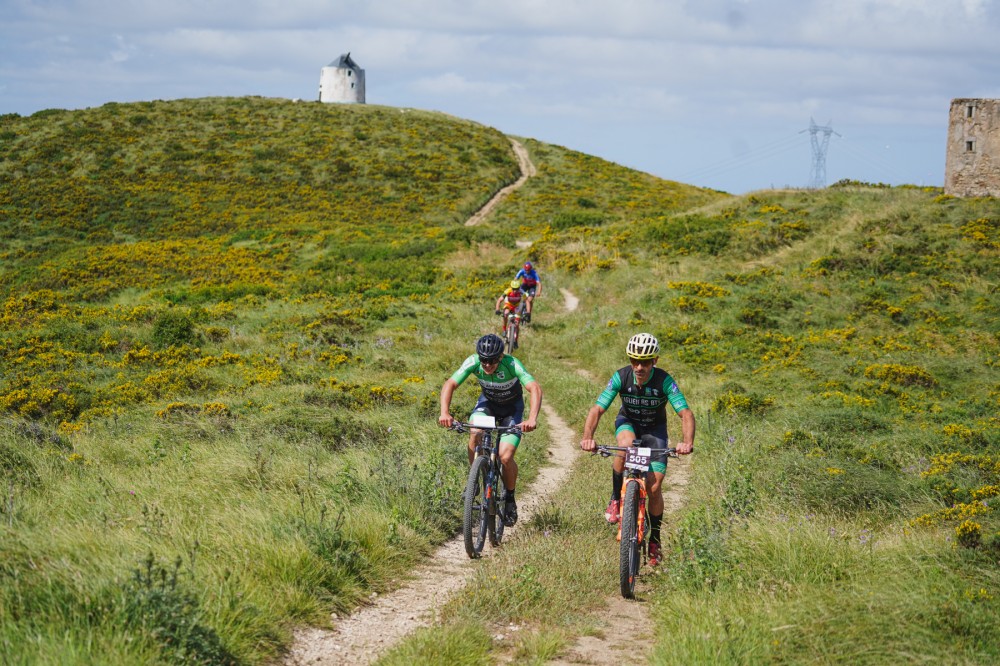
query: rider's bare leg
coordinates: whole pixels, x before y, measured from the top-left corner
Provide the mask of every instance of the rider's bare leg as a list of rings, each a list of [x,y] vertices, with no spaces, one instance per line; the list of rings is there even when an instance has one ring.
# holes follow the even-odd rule
[[[518,467],[514,457],[516,450],[515,446],[508,442],[501,442],[499,450],[500,459],[503,464],[503,478],[506,489],[515,489],[518,473]]]
[[[481,441],[483,432],[479,430],[472,430],[471,433],[468,448],[469,463],[472,464],[476,456],[476,448],[479,441]]]
[[[636,437],[634,433],[628,430],[624,430],[616,434],[617,445],[620,447],[627,447],[632,446]],[[624,456],[621,451],[620,454],[613,457],[613,468],[616,473],[621,474],[624,470]]]
[[[664,501],[662,493],[662,484],[665,474],[658,472],[652,472],[647,474],[646,481],[646,486],[648,498],[648,506],[650,515],[658,516],[663,514],[664,508]]]

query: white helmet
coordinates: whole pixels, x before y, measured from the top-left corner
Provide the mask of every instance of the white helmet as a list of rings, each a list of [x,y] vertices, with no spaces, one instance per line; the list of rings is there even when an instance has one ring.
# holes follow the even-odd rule
[[[656,358],[659,354],[659,345],[657,340],[653,335],[646,333],[638,333],[628,341],[626,350],[628,358],[638,360],[647,360]]]

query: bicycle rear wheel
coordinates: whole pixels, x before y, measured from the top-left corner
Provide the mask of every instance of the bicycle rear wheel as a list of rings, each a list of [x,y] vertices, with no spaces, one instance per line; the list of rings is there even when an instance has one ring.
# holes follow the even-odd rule
[[[490,542],[492,546],[499,546],[502,540],[503,534],[505,527],[503,520],[506,502],[506,489],[502,479],[502,465],[498,465],[494,473],[494,477],[491,484],[491,496],[496,500],[491,502],[487,526]]]
[[[636,481],[627,482],[625,497],[623,502],[621,524],[620,559],[619,566],[621,596],[627,599],[634,598],[635,583],[640,565],[639,561],[638,518],[640,489]]]
[[[466,552],[470,558],[474,559],[479,557],[483,549],[487,534],[489,492],[488,480],[489,460],[484,456],[479,456],[474,460],[470,470],[464,497],[463,533]]]

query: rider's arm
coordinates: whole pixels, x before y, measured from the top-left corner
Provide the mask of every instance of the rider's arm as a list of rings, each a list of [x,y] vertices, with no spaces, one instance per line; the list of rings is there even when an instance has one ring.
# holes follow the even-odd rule
[[[455,372],[451,377],[444,382],[441,389],[439,422],[442,426],[450,427],[454,421],[450,415],[450,403],[455,391],[479,366],[479,360],[477,355],[473,354],[466,358],[462,365]]]
[[[522,429],[525,433],[534,430],[537,426],[537,420],[542,401],[542,390],[537,381],[531,381],[523,386],[528,391],[530,403],[529,410],[529,418],[521,424]]]
[[[445,427],[450,427],[454,421],[450,414],[450,405],[454,392],[457,388],[458,384],[453,378],[449,378],[444,383],[441,389],[440,396],[440,405],[439,424]]]
[[[696,427],[694,414],[690,408],[686,408],[677,413],[681,419],[682,425],[682,434],[683,442],[678,444],[676,448],[678,454],[685,454],[692,453]]]
[[[542,288],[542,282],[539,275],[536,277],[535,294],[536,299],[541,294]]]
[[[585,422],[581,444],[581,448],[586,451],[592,451],[596,449],[596,444],[593,438],[601,417],[606,411],[601,405],[595,404],[589,411]]]
[[[497,300],[495,306],[495,311],[501,309],[501,305],[505,298],[506,294],[507,293],[503,293]]]

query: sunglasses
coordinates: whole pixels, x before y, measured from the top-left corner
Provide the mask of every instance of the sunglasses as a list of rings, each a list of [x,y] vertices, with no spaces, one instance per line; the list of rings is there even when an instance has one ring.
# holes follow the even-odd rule
[[[490,365],[498,363],[502,357],[488,358],[490,359],[480,357],[481,364],[486,365]]]

